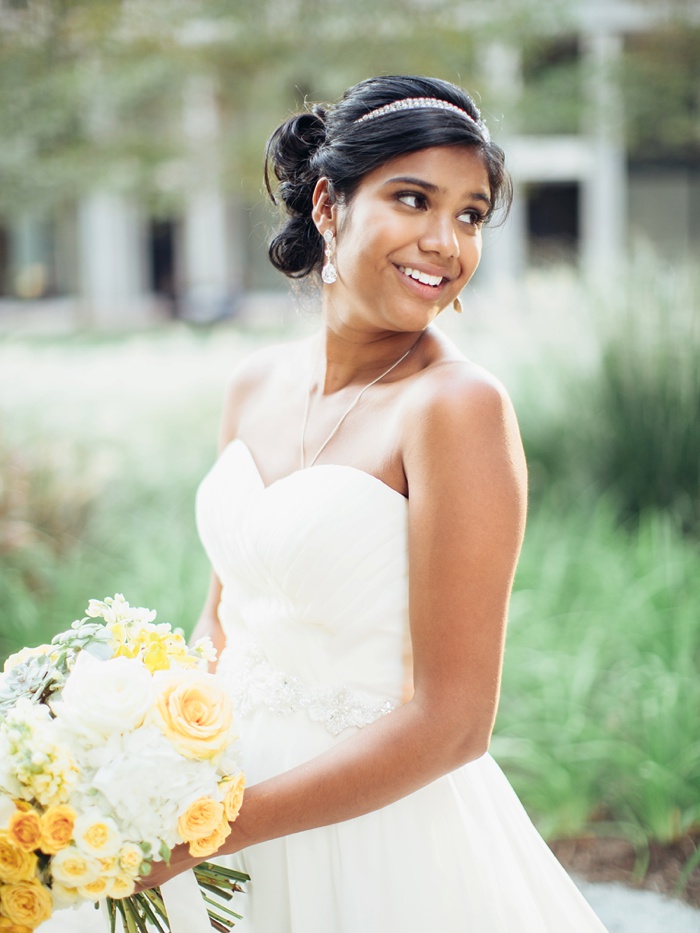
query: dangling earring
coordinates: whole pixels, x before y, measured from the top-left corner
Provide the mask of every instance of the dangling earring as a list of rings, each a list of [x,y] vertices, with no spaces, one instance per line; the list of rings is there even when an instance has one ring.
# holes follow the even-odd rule
[[[324,283],[330,285],[337,281],[337,271],[334,262],[335,247],[334,243],[335,237],[334,233],[330,228],[322,235],[326,245],[324,250],[325,260],[322,270],[321,276]]]
[[[462,313],[462,306],[459,297],[456,297],[453,302],[453,307],[455,312],[460,313]]]

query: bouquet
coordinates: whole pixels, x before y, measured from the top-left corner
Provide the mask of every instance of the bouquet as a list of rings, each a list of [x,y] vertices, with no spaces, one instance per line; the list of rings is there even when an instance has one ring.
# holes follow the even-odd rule
[[[47,919],[54,909],[105,898],[113,932],[119,914],[127,931],[170,930],[169,920],[158,888],[134,894],[136,881],[149,873],[153,860],[168,860],[173,846],[188,842],[191,854],[206,857],[218,849],[229,833],[243,800],[244,778],[236,760],[234,722],[230,699],[206,666],[217,655],[208,637],[188,648],[182,633],[155,621],[155,611],[131,607],[119,594],[103,601],[91,600],[85,616],[44,646],[23,649],[8,659],[0,679],[0,930],[28,933]],[[214,928],[227,933],[237,915],[226,905],[246,875],[205,862],[194,870]]]

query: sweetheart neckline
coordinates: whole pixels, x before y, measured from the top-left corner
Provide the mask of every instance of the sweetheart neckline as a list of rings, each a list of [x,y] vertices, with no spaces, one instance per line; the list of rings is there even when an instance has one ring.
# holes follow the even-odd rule
[[[375,475],[359,468],[345,464],[322,463],[298,469],[266,484],[251,451],[246,442],[239,438],[233,438],[222,451],[222,455],[235,444],[239,444],[247,454],[248,459],[259,479],[263,491],[267,491],[285,481],[304,473],[308,473],[312,470],[332,469],[349,471],[367,478],[403,501],[403,503],[408,504],[408,498]]]

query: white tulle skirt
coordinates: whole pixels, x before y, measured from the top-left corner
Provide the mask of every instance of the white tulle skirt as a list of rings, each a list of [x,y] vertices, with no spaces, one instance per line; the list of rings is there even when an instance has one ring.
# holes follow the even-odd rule
[[[244,916],[235,933],[604,933],[604,927],[538,833],[498,765],[488,754],[391,805],[350,821],[289,836],[249,848],[226,862],[252,875],[247,893],[237,897],[237,908]],[[280,722],[261,710],[247,722],[247,736],[258,751],[250,770],[254,780],[295,765],[299,760],[320,752],[328,737],[302,714]],[[302,755],[302,732],[306,732],[307,747]]]

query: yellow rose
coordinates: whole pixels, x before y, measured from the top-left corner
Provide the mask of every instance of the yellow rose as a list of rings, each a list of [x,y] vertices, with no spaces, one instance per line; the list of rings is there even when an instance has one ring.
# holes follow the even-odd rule
[[[120,899],[131,896],[134,892],[135,888],[135,879],[125,874],[121,874],[113,878],[113,884],[108,896],[114,899]]]
[[[185,757],[203,760],[211,759],[219,755],[232,740],[233,713],[231,700],[213,675],[197,670],[190,671],[164,672],[155,675],[156,683],[161,689],[153,714],[153,718],[173,744]]]
[[[7,831],[0,831],[0,882],[13,883],[24,880],[30,880],[36,876],[37,857],[33,852],[29,852],[13,844]]]
[[[144,860],[144,854],[141,848],[134,843],[126,843],[120,848],[117,858],[117,864],[122,873],[132,878],[136,878],[142,873],[141,871]]]
[[[231,832],[231,827],[224,815],[223,819],[211,835],[190,842],[189,847],[189,854],[195,857],[207,857],[218,851],[218,850]]]
[[[41,840],[41,828],[39,815],[35,810],[22,808],[17,809],[10,818],[8,828],[9,839],[15,845],[29,852],[33,851],[39,847]]]
[[[41,837],[40,848],[46,854],[52,855],[64,848],[70,843],[77,814],[73,808],[67,805],[51,806],[40,818]]]
[[[89,884],[99,878],[101,865],[96,858],[87,856],[74,846],[72,844],[54,855],[51,864],[51,871],[54,878],[60,883],[68,887],[74,887]]]
[[[17,924],[5,917],[0,916],[0,933],[32,933],[31,928],[21,924]]]
[[[111,891],[114,879],[111,877],[101,876],[93,881],[78,887],[78,894],[85,899],[96,901],[111,895]]]
[[[178,818],[178,831],[183,841],[188,842],[210,836],[216,829],[224,817],[224,807],[222,803],[216,801],[209,797],[200,797]]]
[[[238,774],[227,778],[218,785],[224,797],[224,806],[226,817],[229,822],[233,822],[237,817],[243,801],[245,784],[245,776],[241,771]]]
[[[37,880],[20,882],[0,888],[0,905],[6,917],[16,924],[28,926],[33,929],[48,919],[52,912],[52,898],[49,890]]]

